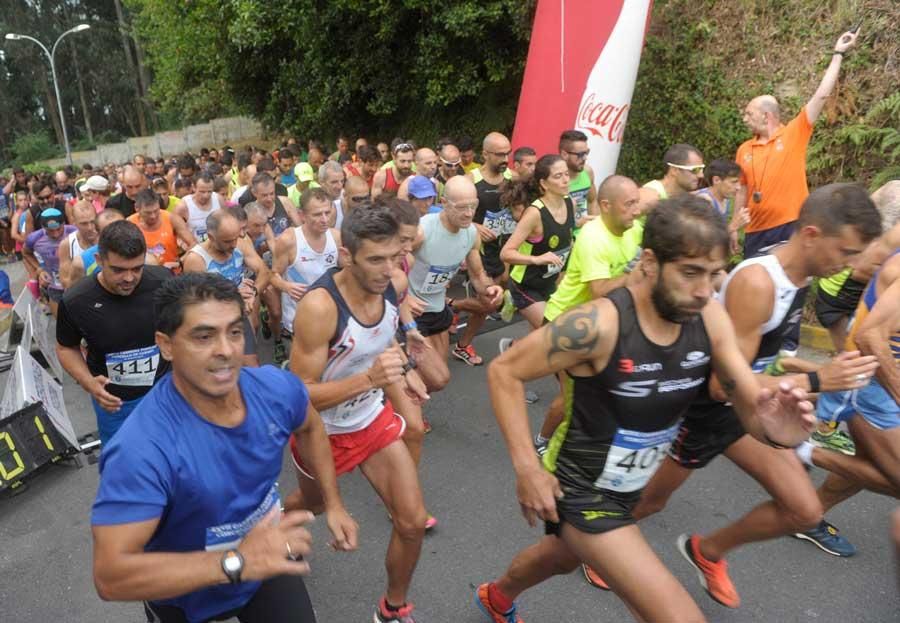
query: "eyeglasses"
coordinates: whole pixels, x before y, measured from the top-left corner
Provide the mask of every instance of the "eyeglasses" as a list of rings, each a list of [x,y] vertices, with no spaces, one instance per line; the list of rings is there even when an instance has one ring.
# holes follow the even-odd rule
[[[510,156],[511,151],[501,152],[493,152],[485,150],[487,152],[486,153],[499,157],[506,159]]]
[[[466,204],[456,204],[449,200],[445,199],[445,203],[448,207],[452,206],[456,210],[461,212],[470,211],[474,212],[477,210],[478,202]]]
[[[590,150],[586,150],[581,152],[573,152],[565,150],[564,151],[570,155],[575,156],[576,159],[584,159],[590,154]]]
[[[671,167],[682,170],[689,171],[695,175],[699,175],[703,173],[705,168],[705,164],[697,165],[689,166],[691,165],[681,165],[668,162],[666,164]]]
[[[461,161],[462,160],[458,159],[455,161],[449,161],[443,158],[440,158],[441,163],[445,166],[451,167],[455,167],[460,165]]]
[[[48,195],[39,195],[36,197],[38,201],[42,202],[46,202],[52,200],[54,195],[50,194]]]
[[[368,195],[355,195],[357,196],[352,196],[349,198],[351,202],[355,203],[359,203],[366,202],[370,200],[370,196]]]

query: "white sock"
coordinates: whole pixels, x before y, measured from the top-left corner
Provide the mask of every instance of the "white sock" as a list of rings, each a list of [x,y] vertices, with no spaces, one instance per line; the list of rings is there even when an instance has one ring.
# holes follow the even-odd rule
[[[805,464],[809,466],[813,466],[812,455],[812,451],[814,447],[809,441],[805,441],[795,448],[795,452],[798,457]]]

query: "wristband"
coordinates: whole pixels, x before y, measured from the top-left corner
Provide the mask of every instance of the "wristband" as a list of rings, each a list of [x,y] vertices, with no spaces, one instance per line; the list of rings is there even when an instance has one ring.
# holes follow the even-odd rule
[[[810,386],[810,393],[820,393],[820,380],[817,372],[813,371],[814,372],[808,372],[806,376],[807,376]]]
[[[405,332],[408,332],[412,330],[416,330],[417,328],[417,324],[415,320],[412,321],[401,325],[401,329]]]
[[[832,55],[836,55],[845,56],[845,52],[841,51],[838,51],[834,50],[832,54]]]

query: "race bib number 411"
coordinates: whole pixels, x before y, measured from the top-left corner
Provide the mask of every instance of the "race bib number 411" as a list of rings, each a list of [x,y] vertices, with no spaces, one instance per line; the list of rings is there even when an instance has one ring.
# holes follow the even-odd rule
[[[603,472],[593,485],[598,488],[625,493],[637,491],[644,487],[665,457],[668,449],[677,434],[680,422],[671,427],[660,431],[642,432],[618,428],[609,450]]]
[[[107,354],[106,358],[107,376],[113,384],[129,386],[152,386],[159,366],[160,353],[158,347],[154,346]]]

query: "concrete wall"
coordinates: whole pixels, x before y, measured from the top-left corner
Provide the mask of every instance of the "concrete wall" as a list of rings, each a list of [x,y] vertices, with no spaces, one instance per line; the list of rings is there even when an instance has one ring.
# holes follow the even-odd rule
[[[77,166],[87,163],[97,166],[110,162],[118,164],[130,161],[134,155],[141,154],[147,157],[169,157],[187,151],[196,151],[203,147],[220,147],[230,143],[234,148],[242,140],[261,137],[263,133],[262,125],[256,120],[246,117],[212,119],[209,123],[189,126],[180,130],[163,132],[147,137],[133,137],[122,143],[98,145],[95,150],[72,152],[73,163]],[[51,167],[60,167],[66,164],[65,158],[56,158],[39,162]]]

